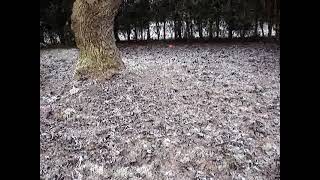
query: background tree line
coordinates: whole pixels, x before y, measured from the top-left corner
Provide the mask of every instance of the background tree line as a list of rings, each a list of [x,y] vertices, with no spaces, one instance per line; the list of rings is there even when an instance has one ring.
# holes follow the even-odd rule
[[[115,20],[115,24],[114,28],[116,39],[129,40],[173,39],[177,40],[184,39],[209,39],[230,38],[238,37],[243,38],[252,38],[265,37],[280,39],[280,0],[123,0],[118,14]],[[70,18],[72,11],[72,7],[74,0],[40,0],[40,42],[44,44],[51,44],[74,45],[74,38],[70,26],[71,25]],[[263,29],[264,25],[267,25],[267,30]],[[271,34],[274,30],[275,34]]]

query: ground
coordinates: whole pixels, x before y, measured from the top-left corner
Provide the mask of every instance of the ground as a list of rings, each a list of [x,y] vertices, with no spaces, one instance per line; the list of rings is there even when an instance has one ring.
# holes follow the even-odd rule
[[[54,49],[41,51],[40,86],[41,119],[40,124],[40,179],[182,179],[263,180],[280,179],[280,46],[273,44],[252,43],[244,44],[220,44],[194,44],[169,46],[165,44],[141,45],[120,45],[120,49],[126,69],[109,81],[97,82],[93,80],[81,81],[73,80],[74,65],[78,54],[78,49]]]

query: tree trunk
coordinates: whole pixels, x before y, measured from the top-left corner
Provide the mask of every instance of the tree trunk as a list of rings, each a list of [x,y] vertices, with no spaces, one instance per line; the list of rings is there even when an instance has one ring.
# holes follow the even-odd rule
[[[175,21],[174,24],[174,39],[178,39],[178,28],[177,21]]]
[[[243,39],[244,39],[245,35],[245,30],[241,29],[243,30],[240,30],[240,38]]]
[[[44,32],[42,31],[40,31],[40,43],[44,43]]]
[[[60,28],[62,29],[59,29],[58,35],[60,40],[60,44],[62,45],[66,45],[66,40],[65,35],[64,28]]]
[[[216,20],[216,38],[218,39],[219,38],[220,28],[220,20],[218,17]]]
[[[141,40],[144,40],[143,28],[142,25],[140,29],[141,33]]]
[[[73,5],[72,20],[72,29],[75,33],[76,44],[80,51],[79,59],[76,65],[75,79],[83,79],[92,78],[101,80],[105,79],[109,79],[115,74],[125,67],[121,59],[120,52],[116,46],[113,28],[114,26],[114,18],[121,4],[121,0],[110,0],[106,1],[98,0],[76,0]]]
[[[210,18],[209,23],[209,39],[213,39],[213,22]]]
[[[136,25],[134,28],[134,38],[136,42],[138,39],[138,34],[137,30],[138,32]]]
[[[147,36],[147,40],[150,40],[151,39],[150,30],[150,25],[148,23]]]
[[[279,41],[280,39],[280,22],[278,25],[278,30],[277,37]]]
[[[278,24],[275,24],[275,37],[278,38]]]
[[[264,37],[264,33],[263,22],[260,21],[260,26],[262,33],[262,37]]]
[[[185,35],[185,39],[188,39],[190,34],[190,24],[189,20],[186,20],[186,26]]]
[[[176,27],[178,27],[178,23],[175,17],[174,22],[174,39],[178,39],[178,30],[177,32],[178,28]]]
[[[130,41],[131,29],[127,29],[127,40]]]
[[[56,35],[52,32],[50,32],[49,37],[50,43],[51,45],[55,45],[56,44],[56,40],[54,35]]]
[[[254,36],[257,37],[258,37],[258,17],[256,13],[255,18],[255,24],[254,28],[255,26],[254,32]]]
[[[198,32],[199,30],[199,35],[200,39],[203,39],[202,26],[202,24],[201,19],[198,24],[198,29],[199,27]]]
[[[273,21],[269,20],[268,25],[268,37],[270,38],[272,34],[272,22]]]
[[[182,38],[181,26],[182,26],[181,20],[178,20],[178,24],[177,31],[179,40],[180,39]]]
[[[72,19],[68,20],[64,28],[64,30],[65,44],[68,46],[75,46],[74,38],[74,34],[71,29],[71,20]]]
[[[119,42],[120,40],[118,33],[118,30],[116,29],[114,29],[114,34],[116,42]]]
[[[173,35],[170,36],[175,38],[173,39],[177,39],[177,22],[176,15],[174,15],[173,18],[173,24],[174,22],[173,27]]]
[[[114,26],[113,31],[114,29],[114,34],[116,42],[119,42],[120,40],[118,33],[118,23],[116,19],[114,21]]]
[[[228,29],[228,38],[231,39],[232,39],[232,29]]]
[[[156,22],[156,27],[157,35],[158,41],[160,38],[160,33],[159,22]]]
[[[190,34],[189,35],[191,36],[189,36],[192,40],[194,36],[192,35],[194,35],[193,30],[193,24],[191,20],[190,25]]]
[[[164,20],[164,26],[163,30],[164,36],[164,40],[166,40],[166,22]]]

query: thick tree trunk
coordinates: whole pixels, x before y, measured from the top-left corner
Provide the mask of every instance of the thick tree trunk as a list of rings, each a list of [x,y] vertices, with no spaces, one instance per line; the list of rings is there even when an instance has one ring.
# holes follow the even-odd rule
[[[75,79],[81,79],[92,78],[101,80],[110,78],[124,68],[124,64],[121,59],[120,52],[116,46],[113,28],[114,26],[114,18],[121,4],[121,0],[76,0],[73,6],[72,19],[72,29],[75,33],[75,37],[77,46],[80,50],[79,58],[76,66]]]

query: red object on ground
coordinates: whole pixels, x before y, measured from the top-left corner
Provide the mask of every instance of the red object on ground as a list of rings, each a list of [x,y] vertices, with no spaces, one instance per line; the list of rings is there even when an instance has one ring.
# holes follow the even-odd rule
[[[169,44],[169,48],[175,47],[173,45]]]

